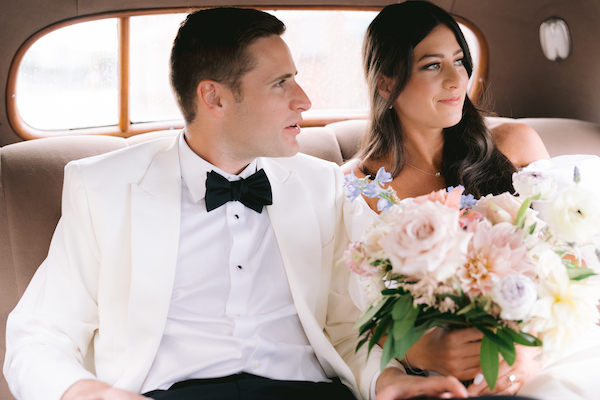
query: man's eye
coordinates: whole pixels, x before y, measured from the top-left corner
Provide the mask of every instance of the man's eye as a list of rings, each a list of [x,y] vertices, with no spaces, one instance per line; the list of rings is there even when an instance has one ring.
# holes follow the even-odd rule
[[[282,80],[278,82],[274,85],[277,87],[282,87],[284,85],[285,81],[286,80]]]

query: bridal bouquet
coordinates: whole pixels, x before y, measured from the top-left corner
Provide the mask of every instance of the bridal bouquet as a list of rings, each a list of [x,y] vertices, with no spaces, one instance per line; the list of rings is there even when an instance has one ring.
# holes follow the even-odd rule
[[[358,179],[353,173],[346,176],[347,196],[353,200],[361,194],[380,199],[378,205],[381,214],[363,234],[361,241],[352,243],[344,255],[344,262],[358,277],[369,298],[370,306],[356,323],[362,338],[357,348],[368,342],[369,350],[383,337],[388,336],[383,349],[382,368],[393,358],[402,359],[410,347],[430,328],[440,326],[451,328],[475,327],[482,332],[480,364],[489,387],[493,390],[498,375],[500,356],[511,366],[515,360],[515,345],[542,346],[545,354],[552,355],[565,348],[598,319],[597,301],[600,293],[591,265],[598,263],[599,254],[591,239],[600,227],[600,200],[578,186],[580,175],[575,167],[573,184],[560,190],[550,177],[538,172],[518,172],[513,175],[513,185],[518,194],[488,195],[477,200],[470,195],[464,195],[462,187],[450,188],[412,199],[399,201],[392,189],[382,189],[392,177],[381,168],[374,180],[369,177]],[[545,203],[548,217],[542,220],[530,206],[532,201]],[[591,263],[586,262],[583,253],[594,255]],[[592,251],[582,252],[587,245]]]

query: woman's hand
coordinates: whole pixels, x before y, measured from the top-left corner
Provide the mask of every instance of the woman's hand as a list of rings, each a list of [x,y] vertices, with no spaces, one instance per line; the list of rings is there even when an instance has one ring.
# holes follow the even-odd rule
[[[463,385],[454,377],[425,377],[406,375],[402,370],[395,368],[386,368],[379,377],[376,384],[376,391],[377,395],[375,400],[392,400],[413,398],[419,396],[424,396],[446,398],[467,398],[467,391]]]
[[[483,334],[475,328],[455,329],[450,330],[436,327],[426,332],[407,352],[407,357],[410,367],[434,371],[445,376],[451,375],[462,381],[472,380],[480,369],[480,347]]]
[[[498,377],[495,388],[492,392],[483,378],[480,383],[470,385],[468,389],[469,396],[476,396],[489,394],[510,395],[516,394],[526,380],[540,371],[544,364],[544,362],[541,357],[541,348],[518,345],[516,345],[516,359],[511,367],[503,359],[500,364]],[[514,377],[511,383],[511,377]]]

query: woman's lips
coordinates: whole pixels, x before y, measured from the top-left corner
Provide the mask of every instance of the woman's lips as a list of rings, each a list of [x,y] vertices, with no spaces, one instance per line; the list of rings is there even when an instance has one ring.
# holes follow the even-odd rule
[[[461,104],[461,96],[459,95],[457,96],[455,96],[441,100],[439,100],[439,102],[444,104],[453,106]]]

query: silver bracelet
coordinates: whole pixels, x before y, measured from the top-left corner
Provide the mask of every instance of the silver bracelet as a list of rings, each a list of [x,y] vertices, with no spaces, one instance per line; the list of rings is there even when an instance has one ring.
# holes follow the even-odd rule
[[[407,356],[405,353],[404,359],[407,367],[412,375],[428,376],[428,374],[426,370],[422,370],[418,368],[415,367],[413,370],[413,368],[410,364],[408,360]]]

